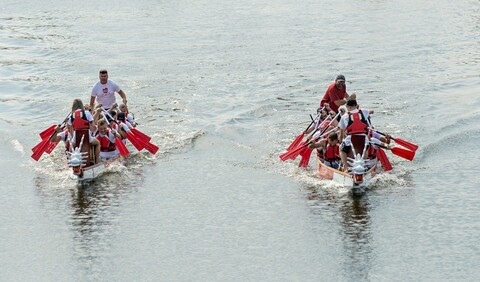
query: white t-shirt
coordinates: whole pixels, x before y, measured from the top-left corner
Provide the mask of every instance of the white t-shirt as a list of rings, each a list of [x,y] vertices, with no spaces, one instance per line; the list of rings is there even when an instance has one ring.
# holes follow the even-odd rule
[[[93,86],[91,94],[92,97],[96,97],[97,103],[102,105],[102,107],[106,109],[110,109],[116,102],[115,92],[118,92],[117,93],[121,90],[118,84],[108,79],[106,84],[101,84],[99,80],[94,86]]]
[[[339,124],[339,128],[342,129],[346,129],[347,125],[348,127],[349,119],[349,114],[347,113],[342,116]],[[361,109],[362,112],[365,119],[368,120],[369,115],[368,110]],[[356,108],[355,110],[353,110],[349,113],[357,113],[358,111]]]
[[[126,119],[129,123],[133,125],[134,121],[133,115],[129,113],[129,114],[126,115]]]
[[[346,129],[347,125],[348,127],[349,119],[349,114],[347,113],[342,116],[339,124],[339,128],[342,129]],[[351,146],[351,136],[349,135],[347,135],[343,141],[342,143],[346,146]],[[368,120],[369,115],[368,110],[361,109],[362,112],[365,119]],[[356,113],[358,112],[358,108],[354,110],[350,111],[351,114]],[[366,138],[366,134],[361,134],[359,135],[364,135]],[[366,139],[366,142],[368,142],[368,139]]]
[[[93,115],[88,111],[84,111],[85,115],[86,118],[88,122],[93,122],[94,120]],[[67,123],[68,125],[72,125],[72,120],[74,119],[75,115],[75,114],[76,113],[72,114],[70,118],[68,119]],[[75,112],[76,112],[83,111],[81,109],[77,109]]]

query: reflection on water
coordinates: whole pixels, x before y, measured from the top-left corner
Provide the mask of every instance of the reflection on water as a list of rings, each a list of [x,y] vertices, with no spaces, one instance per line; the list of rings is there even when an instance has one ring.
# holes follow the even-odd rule
[[[340,241],[342,244],[342,250],[344,263],[343,268],[343,274],[348,277],[353,281],[364,280],[369,278],[369,271],[372,267],[372,255],[373,247],[371,242],[372,234],[372,219],[369,213],[371,208],[368,193],[360,197],[354,197],[350,194],[338,194],[338,189],[323,189],[315,187],[308,188],[307,198],[310,202],[310,206],[313,214],[322,218],[322,222],[326,220],[331,222],[332,218],[338,222],[335,225],[339,227]]]
[[[91,182],[85,183],[77,183],[75,179],[68,179],[59,184],[58,179],[56,181],[39,176],[35,180],[35,184],[45,211],[50,217],[56,217],[55,222],[66,222],[65,230],[70,233],[67,237],[71,238],[72,259],[79,271],[79,275],[89,279],[101,279],[103,266],[111,253],[112,239],[117,233],[120,210],[123,202],[131,194],[137,191],[135,187],[137,179],[122,176],[117,172],[113,172],[104,175]]]
[[[369,214],[370,206],[367,194],[361,197],[354,197],[347,200],[339,207],[340,212],[342,217],[341,224],[344,233],[342,237],[344,243],[345,263],[345,274],[351,273],[353,274],[352,278],[362,279],[368,279],[368,274],[371,267],[371,261],[372,246],[370,241],[372,236],[371,223],[371,218]]]

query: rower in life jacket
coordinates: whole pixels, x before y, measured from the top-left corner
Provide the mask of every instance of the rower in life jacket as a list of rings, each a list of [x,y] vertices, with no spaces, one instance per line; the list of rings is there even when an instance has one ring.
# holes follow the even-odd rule
[[[331,132],[328,137],[319,141],[309,146],[312,149],[317,147],[317,156],[321,159],[323,163],[333,168],[337,169],[340,164],[340,150],[338,142],[338,134],[335,132]]]
[[[328,142],[325,149],[324,158],[324,164],[326,164],[335,169],[339,168],[341,159],[340,156],[340,148],[338,142],[338,136],[336,132],[332,132],[329,136],[328,138]]]
[[[96,136],[100,144],[100,156],[101,160],[106,160],[115,157],[119,155],[115,142],[116,137],[120,138],[120,135],[116,131],[108,129],[108,124],[107,120],[102,118],[98,122],[98,130]]]
[[[341,136],[343,140],[341,147],[340,157],[345,168],[347,164],[347,157],[351,152],[352,146],[352,142],[354,142],[356,154],[362,154],[366,144],[368,144],[368,133],[370,125],[369,116],[369,111],[361,109],[357,109],[357,104],[356,100],[349,100],[346,105],[347,113],[343,115],[340,121],[339,126],[341,130]],[[352,157],[354,155],[349,155]]]
[[[82,152],[89,152],[88,160],[92,163],[97,163],[100,151],[98,146],[99,142],[92,134],[93,123],[94,119],[92,115],[89,111],[85,111],[83,103],[80,99],[74,99],[72,106],[72,114],[70,118],[67,123],[67,126],[73,142],[69,145],[74,148],[80,145],[81,140],[83,136]],[[94,146],[94,154],[92,154],[90,146]]]

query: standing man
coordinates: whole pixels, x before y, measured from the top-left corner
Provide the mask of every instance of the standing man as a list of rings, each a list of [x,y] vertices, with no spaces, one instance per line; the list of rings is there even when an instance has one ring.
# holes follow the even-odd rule
[[[331,110],[338,112],[339,107],[346,104],[348,100],[352,99],[356,99],[356,94],[349,95],[346,91],[345,76],[339,73],[336,78],[334,83],[331,84],[327,89],[320,103],[320,107],[324,107],[324,104],[328,104]]]
[[[115,108],[118,106],[116,102],[115,93],[116,91],[122,98],[123,104],[127,104],[126,94],[121,90],[119,85],[112,81],[108,79],[108,73],[106,69],[101,69],[99,72],[99,81],[93,86],[91,94],[90,104],[90,108],[94,109],[95,99],[96,99],[100,106],[107,110],[111,108]]]

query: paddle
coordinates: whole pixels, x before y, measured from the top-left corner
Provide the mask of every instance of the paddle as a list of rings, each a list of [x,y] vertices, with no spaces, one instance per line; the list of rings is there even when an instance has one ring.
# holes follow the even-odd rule
[[[42,140],[48,137],[54,132],[55,128],[57,125],[55,124],[53,125],[52,125],[43,131],[39,133],[40,136]]]
[[[298,135],[295,139],[290,145],[287,149],[287,151],[289,151],[294,148],[296,148],[299,143],[303,140],[304,135],[315,121],[316,120],[312,118],[310,114],[312,121],[302,133]]]
[[[300,163],[299,162],[299,167],[308,167],[309,159],[310,161],[311,154],[313,150],[311,149],[307,146],[308,147],[303,147],[305,148],[301,154],[300,152],[301,158],[302,156]]]
[[[415,155],[415,151],[412,151],[405,149],[397,147],[389,148],[383,145],[381,141],[375,138],[371,138],[371,140],[369,140],[378,146],[386,149],[390,149],[392,152],[394,154],[407,160],[412,161]]]
[[[31,156],[37,162],[48,147],[50,142],[51,136],[52,138],[55,133],[52,133],[49,138],[47,138],[41,141],[36,147],[36,149]]]
[[[377,148],[376,155],[380,162],[382,167],[385,172],[388,171],[392,170],[393,168],[386,154],[383,150],[382,148]]]
[[[136,149],[140,151],[144,148],[151,153],[154,154],[159,150],[159,147],[149,142],[142,139],[138,138],[139,137],[131,132],[133,131],[128,131],[126,134],[128,140],[134,145]]]
[[[57,125],[55,124],[49,127],[41,132],[39,134],[42,140],[50,136],[54,131]],[[70,117],[71,113],[69,113],[64,120],[66,121],[69,117]]]
[[[315,131],[312,136],[314,136],[315,139],[308,141],[310,142],[305,142],[300,146],[291,151],[287,151],[286,153],[280,155],[280,159],[283,161],[284,161],[290,158],[293,159],[294,159],[302,152],[304,148],[313,142],[313,140],[317,140],[323,136],[325,132],[328,128],[331,125],[338,115],[339,114],[337,114],[322,131],[319,136],[315,137]],[[331,132],[331,131],[332,130],[328,131]]]
[[[151,139],[151,137],[143,133],[142,132],[135,128],[131,128],[130,130],[138,137],[141,139],[147,141],[145,142],[149,142]]]
[[[389,137],[392,139],[398,144],[412,151],[416,151],[418,149],[418,145],[412,143],[402,139],[398,138]],[[387,136],[387,134],[380,132],[376,130],[372,129],[373,130],[380,134],[384,136]]]
[[[51,142],[50,140],[56,133],[55,129],[57,126],[56,124],[52,132],[51,127],[51,126],[47,129],[43,131],[43,135],[46,132],[50,132],[50,135],[46,138],[42,138],[42,141],[32,148],[33,155],[32,153],[31,157],[35,160],[38,161],[45,151],[49,154],[51,153],[58,143],[59,142]],[[71,113],[69,113],[62,123],[58,125],[60,128],[64,125]]]
[[[152,138],[134,128],[128,130],[127,132],[126,130],[126,136],[127,138],[138,151],[140,151],[145,148],[148,151],[153,154],[157,154],[156,153],[159,149],[160,148],[148,141]],[[112,120],[118,124],[120,124],[118,122],[114,120],[111,116],[106,110],[102,108],[102,109]],[[138,136],[135,132],[139,133]],[[122,143],[124,146],[123,142]]]

